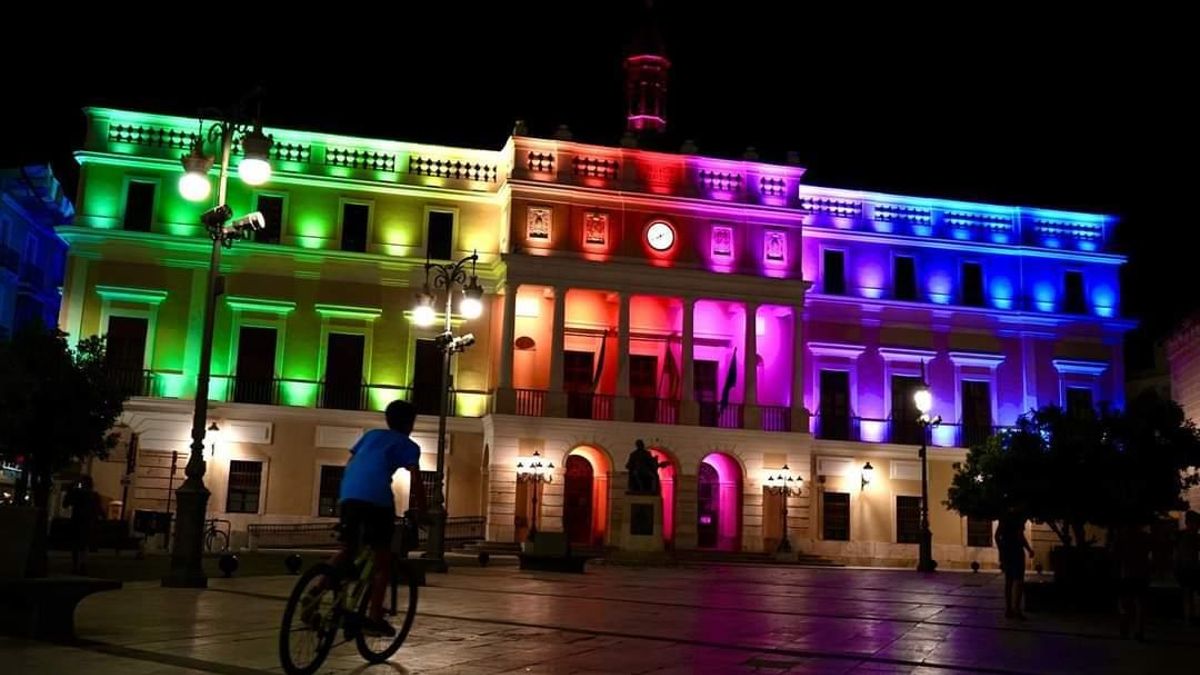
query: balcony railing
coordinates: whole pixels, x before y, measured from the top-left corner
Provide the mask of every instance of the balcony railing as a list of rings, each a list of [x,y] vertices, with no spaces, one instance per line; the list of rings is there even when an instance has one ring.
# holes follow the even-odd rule
[[[717,402],[699,402],[699,426],[722,428],[744,428],[744,409],[742,404],[734,403],[723,405]]]
[[[331,382],[293,378],[247,378],[234,375],[212,375],[209,399],[230,402],[362,411],[381,411],[393,400],[414,401],[411,387],[385,384]],[[191,398],[183,395],[192,392],[193,378],[177,371],[121,370],[110,370],[110,375],[128,395],[167,398]],[[452,416],[477,417],[485,413],[490,392],[479,390],[452,390],[448,401]],[[420,414],[438,414],[434,410]]]
[[[813,415],[813,433],[817,438],[827,440],[859,441],[859,418],[847,415],[819,415]]]
[[[539,417],[543,415],[545,408],[545,396],[546,392],[543,390],[525,389],[514,389],[515,394],[516,406],[515,412],[517,415]]]
[[[679,401],[652,397],[634,397],[634,421],[642,423],[677,424],[679,416]]]
[[[869,418],[846,416],[814,415],[812,425],[813,434],[820,439],[919,446],[921,442],[922,427],[914,421],[913,425],[899,424],[895,419]],[[1003,426],[969,425],[954,423],[942,423],[930,431],[928,441],[933,445],[939,447],[951,446],[968,448],[983,442],[991,436],[1012,428]],[[766,415],[764,414],[764,428],[766,428]]]
[[[352,381],[340,382],[324,381],[320,386],[317,406],[328,409],[357,410],[366,410],[368,406],[368,389],[366,384]]]
[[[588,419],[600,421],[613,420],[613,396],[586,392],[567,392],[567,417],[574,419]]]
[[[126,397],[140,397],[152,395],[153,372],[139,368],[132,369],[112,367],[108,369],[108,378]]]
[[[760,406],[760,418],[763,431],[780,432],[788,432],[792,431],[791,417],[791,408],[782,406]]]

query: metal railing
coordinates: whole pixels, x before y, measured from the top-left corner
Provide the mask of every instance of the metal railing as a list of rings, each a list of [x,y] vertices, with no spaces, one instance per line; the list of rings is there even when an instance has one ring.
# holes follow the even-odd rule
[[[212,376],[211,399],[234,402],[365,411],[381,409],[384,404],[393,400],[413,400],[412,387],[398,385],[361,383],[329,383],[325,381],[293,378],[245,378],[234,375],[217,375]],[[110,372],[131,396],[169,397],[176,398],[180,388],[177,383],[167,384],[167,378],[181,378],[186,375],[179,371],[149,370],[118,370]],[[490,392],[479,390],[452,390],[449,401],[452,414],[460,415],[459,401],[464,397],[488,397]],[[477,413],[473,409],[470,414],[482,414],[487,406],[480,405]]]
[[[677,424],[679,417],[679,401],[672,399],[668,399],[652,397],[634,397],[634,421],[642,423]]]
[[[515,413],[518,415],[539,417],[543,416],[545,408],[545,391],[532,389],[515,389],[516,408]]]
[[[365,383],[349,381],[343,382],[334,382],[324,381],[319,385],[318,402],[318,407],[329,409],[354,410],[366,410],[368,406],[368,388]]]
[[[708,427],[725,428],[744,428],[744,406],[739,403],[729,403],[723,406],[717,402],[699,402],[699,425]]]
[[[779,432],[788,432],[792,431],[792,427],[791,408],[782,406],[760,406],[760,412],[761,426],[764,431]]]
[[[613,396],[609,395],[586,392],[567,392],[567,417],[574,419],[588,419],[600,421],[608,421],[613,419]]]

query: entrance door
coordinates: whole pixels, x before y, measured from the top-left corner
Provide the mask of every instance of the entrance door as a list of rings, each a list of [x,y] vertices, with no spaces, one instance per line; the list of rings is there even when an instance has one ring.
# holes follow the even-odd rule
[[[592,513],[594,473],[590,461],[579,455],[569,455],[565,464],[565,472],[563,514],[563,525],[569,543],[588,546],[592,545]]]
[[[652,355],[630,355],[630,394],[635,400],[635,422],[641,422],[652,423],[657,422],[657,357]]]
[[[439,402],[442,391],[441,385],[442,354],[433,339],[417,339],[415,345],[412,393],[412,402],[419,414],[432,415],[439,415]]]
[[[717,470],[706,462],[702,462],[699,467],[698,476],[698,502],[697,506],[698,520],[698,536],[697,545],[701,548],[716,548],[718,544],[719,520],[719,478]]]
[[[276,345],[276,328],[242,327],[239,334],[236,377],[234,401],[244,403],[273,404],[275,371]]]
[[[578,419],[592,419],[592,383],[594,375],[593,365],[594,357],[593,352],[569,351],[564,351],[564,389],[567,395],[568,407],[568,417]]]

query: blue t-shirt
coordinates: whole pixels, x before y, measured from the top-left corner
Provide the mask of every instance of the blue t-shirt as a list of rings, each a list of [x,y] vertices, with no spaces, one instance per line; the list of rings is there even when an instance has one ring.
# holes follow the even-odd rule
[[[352,456],[345,469],[340,487],[340,500],[359,500],[390,508],[394,508],[394,498],[391,486],[392,476],[398,469],[418,465],[421,448],[408,437],[394,431],[377,429],[369,431],[360,439],[350,451]]]

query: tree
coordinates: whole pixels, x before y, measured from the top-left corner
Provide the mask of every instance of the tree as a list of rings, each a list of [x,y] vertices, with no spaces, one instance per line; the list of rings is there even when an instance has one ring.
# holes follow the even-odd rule
[[[125,394],[107,372],[104,339],[96,336],[81,340],[74,349],[69,347],[63,332],[38,326],[20,330],[10,342],[0,344],[0,418],[0,458],[10,462],[22,462],[36,507],[46,508],[53,476],[75,462],[81,462],[92,456],[105,457],[117,440],[111,429],[122,412]]]
[[[1015,508],[1036,522],[1046,523],[1066,547],[1087,545],[1086,525],[1108,528],[1124,523],[1147,524],[1183,506],[1182,491],[1200,481],[1194,468],[1200,465],[1200,435],[1177,404],[1149,395],[1134,400],[1126,411],[1101,410],[1070,413],[1051,405],[1021,416],[1014,428],[1002,432],[969,450],[965,463],[956,464],[946,506],[966,516],[995,520],[1009,508]]]

